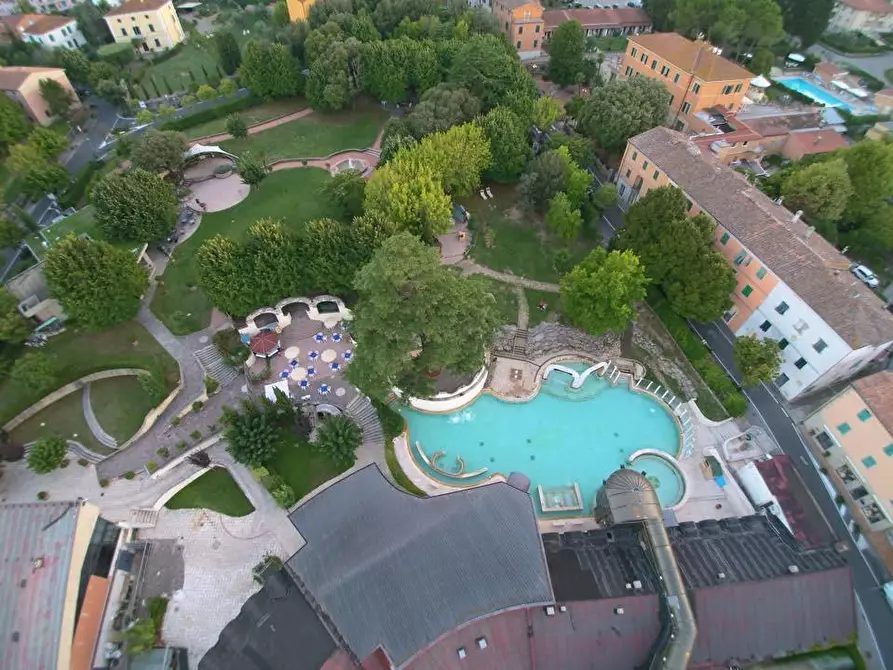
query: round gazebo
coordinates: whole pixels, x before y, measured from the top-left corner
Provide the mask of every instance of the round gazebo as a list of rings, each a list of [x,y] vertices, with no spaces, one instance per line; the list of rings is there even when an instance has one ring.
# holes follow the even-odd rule
[[[261,358],[271,358],[277,355],[281,348],[279,333],[274,330],[262,330],[250,338],[249,347],[254,355]]]

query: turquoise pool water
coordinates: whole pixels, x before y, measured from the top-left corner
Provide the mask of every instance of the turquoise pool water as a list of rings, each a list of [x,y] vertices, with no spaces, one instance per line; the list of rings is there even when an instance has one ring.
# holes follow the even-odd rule
[[[810,82],[800,77],[790,77],[775,80],[782,86],[807,96],[820,103],[830,107],[841,108],[845,109],[851,113],[855,112],[854,108],[843,100],[816,86]]]
[[[538,513],[542,514],[536,487],[541,484],[544,488],[579,486],[584,509],[566,515],[586,515],[590,513],[595,495],[605,479],[638,450],[650,447],[676,456],[680,445],[679,429],[668,409],[652,397],[630,390],[623,384],[615,386],[595,376],[588,377],[580,389],[570,389],[571,376],[553,370],[535,398],[525,403],[504,402],[487,393],[456,412],[430,415],[407,408],[401,410],[408,424],[410,444],[417,462],[434,479],[450,485],[475,483],[497,473],[521,472],[531,479],[531,491]],[[666,460],[653,456],[637,459],[636,468],[659,480],[658,494],[663,505],[670,506],[678,502],[683,490],[681,475]],[[438,464],[444,471],[457,471],[457,457],[464,461],[466,473],[486,468],[487,472],[469,480],[460,480],[442,475],[424,465],[415,450],[416,441],[429,458],[442,451]],[[578,371],[588,368],[584,363],[569,365]]]

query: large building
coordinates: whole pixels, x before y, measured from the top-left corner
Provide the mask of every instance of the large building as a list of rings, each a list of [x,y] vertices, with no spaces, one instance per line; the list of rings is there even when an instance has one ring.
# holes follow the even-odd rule
[[[104,18],[116,42],[130,44],[136,40],[138,51],[143,53],[160,52],[174,47],[185,39],[185,34],[171,0],[129,0],[109,11]]]
[[[876,532],[893,528],[893,372],[884,371],[854,381],[824,404],[804,421],[804,425],[834,471],[843,493],[851,499],[863,514],[862,526]]]
[[[587,37],[610,37],[650,33],[652,29],[652,21],[641,7],[619,7],[615,9],[608,8],[574,9],[545,9],[543,16],[545,23],[545,34],[547,38],[551,36],[552,31],[561,24],[568,21],[579,21]]]
[[[855,634],[855,604],[850,571],[843,557],[828,546],[803,547],[771,515],[683,524],[663,520],[656,494],[643,476],[628,469],[612,474],[599,494],[599,506],[612,525],[597,531],[540,535],[525,477],[514,474],[508,480],[422,500],[397,490],[373,464],[342,479],[293,511],[290,518],[307,542],[246,604],[199,663],[199,670],[329,670],[405,668],[409,670],[631,670],[648,666],[657,654],[683,661],[690,669],[718,669],[846,642]]]
[[[95,505],[83,502],[49,502],[0,505],[0,563],[4,567],[0,583],[0,633],[4,642],[0,645],[0,668],[12,670],[88,670],[98,666],[94,661],[110,588],[113,557],[119,540],[120,528],[101,518]]]
[[[500,26],[517,51],[521,59],[535,58],[541,55],[543,42],[545,35],[544,9],[538,0],[492,0],[492,11]]]
[[[849,272],[851,262],[796,215],[767,197],[742,176],[680,133],[659,126],[629,140],[618,174],[618,196],[625,207],[652,189],[668,185],[680,188],[691,203],[690,214],[705,213],[716,222],[716,246],[736,269],[737,285],[732,297],[732,306],[722,318],[735,335],[753,334],[778,341],[782,354],[782,367],[776,384],[786,398],[791,399],[855,376],[888,354],[893,341],[893,317],[878,297]]]
[[[26,14],[4,17],[0,22],[5,30],[5,35],[0,35],[0,41],[4,37],[8,40],[15,38],[28,42],[34,43],[50,49],[61,48],[75,49],[85,45],[86,41],[78,27],[75,19],[57,15],[45,15]]]
[[[58,68],[15,66],[9,67],[0,67],[0,91],[19,104],[28,117],[34,122],[44,126],[50,125],[54,120],[46,102],[40,93],[40,81],[47,79],[53,79],[69,91],[76,107],[80,106],[79,99],[64,71]]]
[[[719,55],[716,49],[706,42],[689,40],[675,33],[654,33],[629,37],[626,53],[620,67],[619,76],[627,79],[634,76],[642,76],[662,82],[671,95],[667,124],[678,130],[701,129],[702,123],[695,116],[699,111],[715,108],[736,112],[740,109],[754,75],[739,65]]]
[[[893,5],[885,0],[835,0],[833,12],[828,27],[829,31],[838,32],[861,32],[880,36],[881,34],[893,31]]]

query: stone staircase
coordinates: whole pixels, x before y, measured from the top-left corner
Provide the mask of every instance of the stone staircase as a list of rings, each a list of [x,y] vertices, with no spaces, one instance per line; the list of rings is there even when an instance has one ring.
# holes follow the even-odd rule
[[[514,335],[512,347],[512,355],[522,358],[527,356],[528,334],[528,330],[525,328],[516,328]]]
[[[153,528],[157,523],[159,514],[159,510],[152,508],[133,508],[130,512],[130,518],[128,524],[129,528]]]
[[[82,458],[90,463],[97,463],[105,458],[105,456],[95,453],[74,440],[68,440],[68,453],[78,459]],[[26,455],[37,442],[30,442],[23,447]]]
[[[353,419],[362,430],[363,438],[363,448],[384,449],[384,438],[381,426],[375,409],[370,400],[363,394],[359,394],[350,401],[345,409],[345,414]]]
[[[193,354],[204,372],[205,376],[212,378],[219,383],[221,387],[230,383],[236,379],[239,375],[239,371],[226,363],[215,345],[210,345],[194,352]]]
[[[365,153],[372,155],[376,157],[380,157],[381,153],[381,150],[377,148],[369,148],[365,150]]]

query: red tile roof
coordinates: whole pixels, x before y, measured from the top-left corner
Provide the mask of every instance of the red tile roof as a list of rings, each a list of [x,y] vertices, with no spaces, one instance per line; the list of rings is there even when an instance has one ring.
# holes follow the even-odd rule
[[[893,6],[883,0],[840,0],[841,3],[848,6],[853,9],[859,11],[864,11],[872,13],[885,14],[893,13]]]
[[[668,62],[687,73],[692,73],[703,81],[726,81],[749,80],[756,76],[739,65],[713,52],[710,44],[702,41],[692,41],[675,33],[655,33],[633,36],[629,36],[629,41],[654,54],[660,59]]]
[[[616,9],[606,8],[580,9],[553,9],[544,11],[543,16],[547,31],[551,31],[561,23],[576,20],[585,28],[643,26],[652,26],[651,20],[645,11],[637,7],[621,7]]]
[[[42,15],[32,23],[20,28],[25,34],[36,35],[43,35],[72,24],[76,23],[75,19],[63,16],[53,15]]]
[[[156,11],[171,2],[171,0],[125,0],[127,1],[112,9],[105,15],[106,17],[113,16],[134,14],[135,13]]]
[[[853,381],[852,385],[860,395],[878,419],[889,432],[893,433],[893,372],[884,371]]]
[[[843,135],[833,130],[827,128],[818,130],[791,133],[786,142],[786,151],[801,156],[825,153],[850,146]]]

